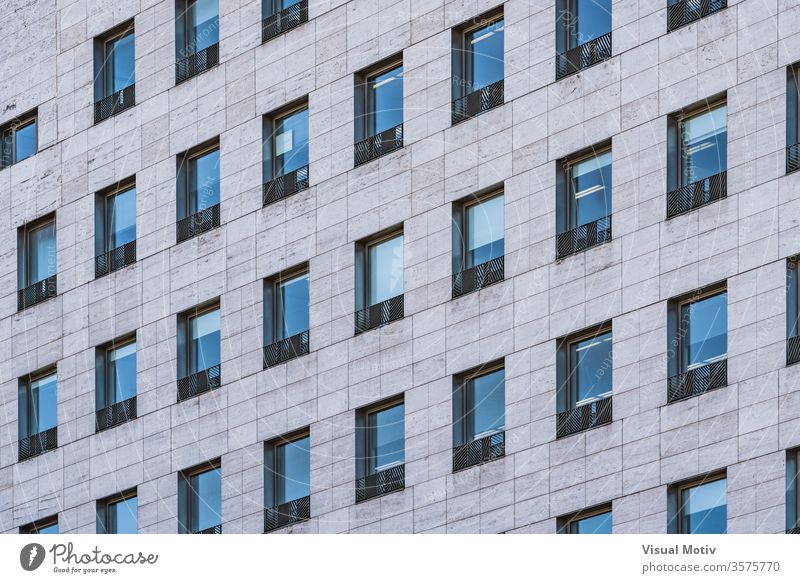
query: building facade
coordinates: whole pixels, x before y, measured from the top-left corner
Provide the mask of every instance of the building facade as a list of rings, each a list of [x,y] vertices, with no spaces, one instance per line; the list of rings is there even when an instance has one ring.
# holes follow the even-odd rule
[[[800,6],[775,0],[650,1],[430,0],[120,0],[112,3],[11,0],[0,21],[7,42],[0,52],[0,532],[140,533],[384,532],[533,533],[797,532],[800,387],[796,253],[800,253],[800,139],[795,62],[800,61]]]

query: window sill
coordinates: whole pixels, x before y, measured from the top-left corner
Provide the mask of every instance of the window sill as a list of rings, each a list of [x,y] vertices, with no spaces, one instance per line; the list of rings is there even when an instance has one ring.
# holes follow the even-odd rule
[[[687,372],[672,376],[668,380],[668,404],[690,398],[727,385],[727,358],[699,367]]]
[[[405,485],[405,464],[400,464],[384,470],[361,478],[356,479],[356,503],[358,503],[404,489]]]
[[[484,288],[504,280],[504,255],[467,269],[461,272],[453,274],[452,279],[452,297],[455,298]]]
[[[265,508],[264,515],[264,532],[270,532],[289,525],[298,523],[310,519],[310,496],[306,496],[269,508]]]
[[[453,472],[455,472],[495,460],[504,457],[505,453],[505,431],[499,431],[499,432],[476,439],[466,444],[460,445],[453,448]]]
[[[557,438],[562,438],[604,425],[611,423],[613,419],[612,401],[612,397],[605,397],[557,414]]]

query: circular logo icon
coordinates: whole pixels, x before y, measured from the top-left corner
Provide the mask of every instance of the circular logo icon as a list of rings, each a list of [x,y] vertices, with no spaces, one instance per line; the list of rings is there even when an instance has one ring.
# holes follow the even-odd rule
[[[45,558],[45,549],[41,544],[35,543],[30,543],[23,547],[20,553],[20,563],[23,569],[27,571],[33,571],[41,566]]]

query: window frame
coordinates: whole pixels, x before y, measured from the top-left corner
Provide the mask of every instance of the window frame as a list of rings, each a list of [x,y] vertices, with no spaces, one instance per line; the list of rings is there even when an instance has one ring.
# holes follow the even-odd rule
[[[111,369],[109,357],[111,352],[133,344],[135,346],[134,352],[137,357],[137,369],[134,374],[135,392],[135,396],[138,396],[138,356],[137,338],[135,332],[114,340],[98,348],[98,358],[101,362],[98,363],[98,368],[102,367],[97,379],[101,386],[99,386],[96,394],[97,400],[97,410],[101,410],[121,402],[116,400],[116,384],[111,377]]]
[[[478,367],[457,375],[454,379],[454,393],[453,397],[454,413],[458,417],[454,417],[453,428],[454,447],[465,445],[489,436],[504,432],[506,427],[505,370],[505,361],[501,359]],[[503,427],[490,433],[474,434],[473,430],[475,410],[473,382],[477,379],[491,374],[503,370],[502,392],[503,408]]]
[[[20,406],[17,408],[21,409],[24,405],[24,416],[20,414],[18,418],[18,439],[23,439],[33,437],[44,432],[58,427],[58,372],[56,366],[51,366],[39,370],[19,378]],[[35,415],[33,401],[32,392],[32,384],[37,381],[50,377],[51,376],[55,377],[55,415],[56,422],[55,426],[51,428],[41,429],[39,422],[34,419]],[[31,428],[36,426],[37,431],[33,432]]]
[[[306,147],[310,146],[310,119],[309,121],[310,109],[307,100],[288,107],[281,110],[271,117],[270,122],[271,128],[270,137],[271,171],[273,179],[290,174],[296,170],[285,171],[286,164],[284,160],[279,164],[278,158],[284,156],[284,154],[277,154],[277,147],[276,140],[281,130],[286,119],[296,114],[306,111],[306,115],[307,133],[309,133],[309,138],[306,142]],[[308,166],[309,161],[303,166]]]
[[[482,263],[474,263],[469,256],[469,251],[467,248],[469,236],[473,227],[469,218],[469,209],[499,197],[503,198],[504,215],[503,220],[503,254],[493,258],[492,260],[505,255],[505,192],[503,186],[501,186],[484,193],[470,197],[462,203],[460,225],[461,235],[460,239],[461,253],[461,257],[460,261],[461,267],[460,271],[464,271],[480,265]]]
[[[726,107],[726,127],[725,125],[726,137],[728,128],[727,123],[728,119],[727,108],[727,95],[723,95],[710,98],[699,104],[679,111],[673,114],[674,121],[676,128],[676,156],[675,160],[676,182],[677,188],[683,188],[695,182],[687,182],[683,159],[685,150],[684,135],[684,125],[686,121],[700,116],[706,113],[710,113],[716,109],[722,107]],[[726,150],[725,167],[718,172],[726,172],[728,167],[727,158],[727,142],[726,144]]]
[[[372,272],[374,268],[370,259],[370,250],[374,247],[395,238],[401,238],[400,247],[403,252],[402,276],[403,284],[403,291],[400,293],[405,293],[405,244],[404,229],[402,225],[401,227],[392,229],[372,237],[363,243],[364,249],[363,275],[364,279],[363,286],[363,308],[369,307],[373,305],[377,305],[391,298],[388,298],[376,303],[370,303],[371,289],[370,284]]]
[[[672,532],[676,534],[694,534],[687,531],[687,518],[685,512],[686,504],[684,496],[691,489],[701,485],[710,484],[722,480],[726,481],[726,490],[725,505],[727,510],[728,501],[727,474],[726,470],[717,470],[678,483],[672,486],[675,508],[669,517],[672,528]],[[727,513],[726,515],[726,534],[727,532]]]
[[[138,532],[139,528],[138,511],[138,493],[136,488],[130,489],[97,501],[97,534],[120,534],[116,532],[110,532],[109,526],[113,523],[116,531],[116,518],[110,519],[113,515],[108,513],[111,506],[137,497],[137,514],[136,519]]]
[[[19,227],[18,234],[18,252],[22,249],[22,256],[18,258],[18,290],[22,290],[30,286],[38,283],[58,274],[58,248],[57,244],[58,238],[56,216],[54,212]],[[30,274],[32,270],[31,260],[34,255],[32,252],[32,244],[31,233],[50,225],[51,223],[53,227],[53,241],[56,253],[55,256],[55,268],[54,273],[47,277],[36,281],[31,281]]]
[[[222,512],[223,508],[222,485],[222,468],[221,457],[216,459],[203,463],[186,470],[179,472],[179,498],[178,529],[179,534],[190,534],[199,532],[201,529],[195,529],[192,523],[194,506],[197,504],[199,494],[192,485],[192,478],[218,469],[220,478],[220,512],[219,516],[220,520],[219,526],[221,526],[223,521]]]
[[[787,299],[787,339],[800,336],[800,256],[791,256],[787,258],[787,281],[786,285]]]
[[[56,533],[41,533],[40,530],[54,525],[59,528],[58,514],[54,515],[40,519],[19,527],[19,534],[28,534],[32,535],[45,534],[58,534]],[[59,534],[61,534],[59,529]]]
[[[376,110],[374,98],[374,91],[369,88],[375,78],[398,68],[402,70],[401,77],[405,72],[402,52],[377,63],[357,74],[355,78],[356,96],[355,128],[356,132],[355,141],[359,142],[376,136]],[[401,110],[404,124],[404,94],[401,98]]]
[[[0,128],[0,169],[11,166],[34,156],[39,152],[38,121],[38,109],[35,109],[9,121]],[[35,139],[34,150],[32,154],[18,161],[17,144],[17,133],[22,130],[30,126],[32,124],[36,125],[34,135]]]
[[[113,29],[100,38],[102,61],[99,72],[101,77],[101,81],[100,88],[101,98],[109,97],[120,91],[135,84],[135,34],[134,21],[131,20]],[[134,57],[133,66],[134,80],[121,90],[114,91],[113,84],[115,73],[115,69],[114,54],[116,50],[114,43],[130,35],[134,37]]]
[[[290,338],[292,336],[284,336],[283,331],[285,324],[285,319],[282,317],[285,313],[281,291],[282,286],[286,283],[305,276],[308,282],[309,290],[309,301],[305,308],[310,322],[310,277],[309,266],[306,264],[294,268],[285,272],[282,272],[273,277],[269,285],[271,285],[271,330],[272,337],[265,345]]]
[[[613,535],[613,502],[607,503],[587,508],[561,518],[559,522],[561,523],[558,529],[558,534],[582,534],[577,532],[580,521],[598,516],[604,514],[609,514],[611,519],[612,533]]]
[[[597,326],[577,333],[569,337],[565,340],[566,344],[566,350],[564,356],[566,369],[565,369],[567,388],[566,402],[567,410],[573,410],[580,406],[611,397],[613,394],[613,331],[611,321],[604,322]],[[578,405],[578,396],[580,389],[577,381],[576,366],[580,363],[573,363],[572,358],[573,346],[579,343],[593,338],[597,338],[606,334],[611,334],[610,338],[612,359],[611,366],[611,379],[612,387],[611,391],[607,394]]]
[[[206,142],[188,150],[177,156],[177,221],[184,220],[203,211],[198,211],[199,190],[192,195],[192,166],[200,158],[214,151],[219,152],[219,163],[217,167],[217,182],[219,186],[219,201],[214,205],[207,206],[205,210],[221,204],[222,195],[221,180],[221,146],[218,136]]]
[[[608,166],[611,168],[612,176],[613,181],[613,155],[611,142],[605,142],[586,151],[580,152],[573,156],[565,159],[562,164],[565,175],[564,207],[566,231],[572,230],[582,226],[578,220],[578,207],[576,195],[574,191],[574,170],[576,165],[589,160],[598,158],[607,153],[612,154],[612,159]],[[608,197],[611,203],[608,217],[613,211],[613,182],[610,184],[604,184],[604,188],[610,189],[610,194]],[[600,217],[589,223],[605,218]]]
[[[786,466],[786,526],[787,530],[794,529],[800,529],[800,447],[787,451]]]
[[[791,64],[787,66],[787,103],[786,116],[787,138],[786,143],[787,147],[797,144],[800,140],[800,62]]]
[[[678,340],[678,357],[677,362],[679,375],[712,363],[708,363],[698,366],[693,369],[689,369],[689,356],[688,352],[690,345],[687,341],[690,337],[691,331],[691,323],[689,319],[684,323],[683,313],[684,309],[692,304],[720,295],[726,294],[726,351],[724,357],[719,357],[715,362],[726,359],[728,354],[727,303],[727,286],[723,284],[715,284],[690,295],[678,299],[675,303],[675,307],[677,319],[676,332],[676,337]]]
[[[118,183],[108,188],[98,192],[97,208],[96,235],[100,236],[101,240],[97,242],[96,249],[96,255],[109,252],[121,247],[126,244],[111,246],[111,221],[109,215],[110,206],[113,198],[124,194],[132,190],[134,191],[134,200],[136,203],[136,186],[135,175]],[[137,218],[137,213],[134,212],[133,220],[134,228],[134,237],[132,243],[137,240],[136,228],[138,223]]]
[[[212,302],[198,306],[183,313],[185,320],[183,334],[184,332],[185,348],[183,358],[187,373],[187,376],[199,373],[209,369],[208,368],[202,369],[192,370],[192,342],[191,325],[193,320],[201,316],[219,310],[220,324],[218,332],[220,335],[220,362],[221,360],[221,348],[222,342],[221,333],[222,329],[221,318],[221,305],[218,300]]]
[[[192,27],[189,16],[191,7],[201,0],[181,0],[183,7],[183,12],[180,16],[181,20],[183,37],[182,47],[179,47],[176,41],[176,49],[184,53],[182,58],[187,58],[197,54],[206,48],[197,50],[197,43],[192,34]],[[217,29],[220,25],[220,13],[219,0],[216,1],[216,11]],[[208,46],[212,46],[219,43],[219,31],[217,31],[217,42]]]
[[[405,394],[400,394],[370,405],[361,409],[357,412],[357,463],[357,478],[362,478],[377,474],[383,471],[405,464]],[[372,415],[391,409],[398,406],[403,406],[403,461],[380,467],[376,466],[377,458],[371,454],[372,443],[375,439],[373,428],[370,424],[370,419]],[[358,450],[362,451],[360,456]]]
[[[474,79],[475,75],[474,66],[474,45],[470,44],[467,39],[469,35],[481,29],[489,27],[506,18],[502,6],[500,8],[474,18],[466,25],[461,28],[459,32],[460,40],[460,51],[462,54],[460,61],[461,84],[462,88],[460,96],[463,97],[481,89],[474,89]],[[505,41],[504,43],[503,68],[505,65]]]
[[[306,438],[309,440],[308,454],[310,459],[311,445],[310,428],[306,427],[275,438],[265,443],[264,475],[265,493],[265,508],[270,508],[289,503],[297,499],[280,502],[282,487],[285,490],[282,480],[282,472],[279,466],[279,448],[287,446]],[[308,470],[309,478],[308,491],[310,496],[311,486],[311,470],[310,461]]]

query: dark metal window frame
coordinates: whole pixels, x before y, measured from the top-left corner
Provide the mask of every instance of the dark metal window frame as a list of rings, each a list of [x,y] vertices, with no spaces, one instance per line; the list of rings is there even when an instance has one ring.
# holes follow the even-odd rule
[[[264,462],[264,480],[265,490],[264,494],[265,508],[265,532],[310,519],[310,512],[306,513],[306,510],[310,510],[310,495],[278,504],[278,494],[280,490],[282,477],[278,467],[278,451],[281,446],[286,446],[305,438],[309,438],[309,456],[310,454],[310,428],[306,427],[275,438],[265,443]],[[306,502],[303,498],[309,498]],[[311,472],[309,467],[309,477]]]
[[[612,333],[612,360],[613,358],[613,333],[611,320],[599,324],[569,335],[562,340],[560,348],[564,350],[563,358],[564,360],[564,385],[566,385],[565,405],[567,409],[574,409],[577,401],[578,389],[575,369],[578,363],[572,362],[571,351],[572,347],[577,343],[594,338],[598,337],[607,333]],[[612,383],[613,388],[613,360],[611,365]],[[563,386],[559,383],[559,387]]]
[[[95,398],[96,402],[96,432],[115,426],[137,417],[136,401],[138,397],[138,382],[137,385],[137,395],[127,400],[117,402],[110,376],[109,356],[111,351],[116,350],[137,342],[136,332],[131,332],[96,348]],[[133,403],[125,403],[132,399]],[[110,419],[111,423],[106,422]]]
[[[20,290],[39,282],[30,281],[29,273],[30,267],[29,262],[32,255],[31,242],[29,235],[31,232],[52,223],[54,227],[54,239],[56,243],[56,256],[57,254],[57,224],[55,211],[19,227],[18,232],[18,249],[21,253],[18,263],[19,276],[18,278],[19,288]]]
[[[220,470],[220,480],[222,480],[221,470],[222,468],[221,458],[202,463],[185,470],[178,472],[178,534],[222,534],[222,524],[200,531],[192,530],[192,511],[199,495],[192,486],[191,479],[196,476],[214,470]],[[222,487],[220,487],[220,511],[222,511]]]
[[[505,255],[499,256],[485,263],[473,265],[468,265],[467,256],[467,241],[471,226],[468,219],[468,209],[474,206],[505,195],[504,184],[502,183],[488,188],[453,203],[453,220],[452,241],[453,257],[452,261],[453,277],[453,298],[475,291],[504,280],[504,259]],[[467,271],[476,269],[482,265],[488,266],[482,278],[476,278],[473,286],[467,285],[464,276]],[[505,220],[504,222],[503,244],[505,244]]]
[[[698,302],[727,292],[727,286],[726,282],[720,282],[694,291],[673,300],[675,313],[673,318],[677,318],[675,325],[676,336],[670,337],[677,339],[678,351],[677,350],[678,359],[676,363],[678,367],[677,372],[682,373],[687,372],[689,364],[687,351],[688,347],[686,339],[692,331],[689,329],[690,323],[684,321],[681,314],[684,308],[690,305]],[[727,342],[727,330],[726,332],[726,344]]]
[[[309,188],[309,164],[287,173],[278,167],[276,141],[280,124],[288,117],[305,110],[310,112],[307,96],[302,98],[263,116],[262,121],[262,141],[263,155],[262,168],[263,196],[262,205],[265,206]]]
[[[135,81],[121,90],[114,92],[109,80],[113,79],[113,60],[109,63],[109,44],[121,39],[129,35],[135,35],[134,20],[131,19],[113,28],[94,39],[94,73],[95,77],[94,90],[94,122],[98,123],[126,109],[135,105]],[[135,46],[134,48],[134,81],[135,79]]]
[[[137,488],[133,488],[97,501],[97,517],[96,524],[97,534],[116,534],[117,527],[115,521],[108,512],[111,506],[124,501],[137,497]],[[138,515],[137,517],[137,531],[138,529]],[[137,515],[138,513],[138,503],[137,505]]]
[[[786,357],[786,366],[800,362],[800,262],[800,256],[792,256],[787,258],[786,283],[786,295],[787,299],[786,310],[786,332],[787,336]]]
[[[56,365],[50,365],[23,376],[18,379],[18,427],[19,439],[31,438],[46,431],[53,429],[57,429],[58,423],[52,428],[42,430],[37,426],[38,431],[32,432],[31,428],[34,423],[31,392],[33,382],[37,381],[52,375],[56,375],[56,421],[58,418],[58,373]]]
[[[786,115],[786,166],[785,171],[787,174],[800,169],[800,62],[787,66],[787,92]]]
[[[577,534],[578,524],[581,520],[594,517],[602,514],[611,513],[612,517],[612,525],[613,523],[613,503],[609,502],[603,504],[594,506],[568,515],[563,516],[557,519],[557,530],[558,534]]]
[[[281,286],[286,282],[305,275],[308,279],[310,292],[310,266],[306,263],[278,273],[264,280],[263,299],[264,368],[283,362],[310,352],[309,343],[310,330],[305,330],[293,336],[286,337],[283,333],[283,324],[281,316],[283,312]],[[306,308],[310,319],[310,303]],[[275,350],[269,352],[271,346]]]
[[[221,172],[218,168],[220,188],[220,201],[198,212],[198,192],[193,193],[191,187],[191,178],[192,166],[200,157],[215,151],[220,152],[220,167],[221,165],[221,147],[218,136],[196,146],[177,156],[176,163],[177,200],[176,239],[178,243],[192,238],[220,226],[219,211],[221,204]],[[180,225],[187,220],[194,225],[189,230],[188,236],[182,236]],[[212,217],[209,225],[203,225],[200,215],[210,212]],[[199,220],[200,226],[196,226]]]
[[[725,469],[715,470],[672,484],[668,488],[668,501],[667,505],[668,513],[668,533],[673,534],[690,534],[686,532],[685,516],[683,511],[685,507],[684,496],[687,491],[694,487],[715,482],[720,480],[727,479],[727,473]],[[726,505],[727,503],[727,487],[726,489]]]
[[[374,101],[374,94],[370,87],[376,77],[403,66],[403,56],[402,52],[379,62],[357,73],[354,77],[355,106],[354,143],[354,165],[357,166],[403,147],[403,123],[379,133],[375,133],[376,109]]]
[[[58,526],[58,514],[43,518],[19,527],[19,534],[39,534],[39,531],[43,529],[54,525]]]
[[[787,533],[800,534],[800,447],[787,450],[786,467],[786,523]]]
[[[556,8],[556,45],[557,49],[556,62],[556,77],[557,81],[595,65],[612,57],[612,38],[613,26],[604,34],[582,43],[578,42],[576,27],[581,15],[576,15],[576,0],[558,0]],[[577,55],[578,63],[574,62]],[[612,2],[609,0],[609,10]],[[583,58],[588,55],[588,59]]]
[[[398,296],[384,300],[376,304],[369,304],[370,289],[369,285],[372,266],[370,265],[369,252],[371,247],[397,237],[402,238],[403,258],[403,280],[405,276],[405,244],[404,225],[400,224],[384,230],[355,244],[355,333],[357,334],[392,322],[403,317],[404,313],[399,317],[394,317],[390,314],[388,319],[376,323],[370,321],[368,326],[362,329],[359,326],[359,314],[377,306],[392,304],[393,300],[402,299],[405,293],[405,281],[403,281],[403,292]]]
[[[220,310],[220,321],[222,316],[220,298],[216,298],[183,312],[178,315],[178,329],[177,333],[178,349],[178,369],[177,373],[179,389],[178,401],[185,400],[215,389],[221,387],[221,362],[207,369],[191,371],[191,325],[192,319],[216,310]],[[210,382],[216,379],[209,378],[209,384],[205,387],[197,387],[196,391],[191,390],[192,380],[214,368],[218,368],[218,377],[217,382]],[[181,397],[181,383],[190,383],[189,394]],[[220,322],[220,353],[222,340],[221,336],[222,326]]]
[[[453,376],[453,472],[495,460],[505,456],[505,419],[503,424],[503,428],[493,433],[477,437],[470,434],[470,427],[476,411],[476,405],[473,401],[471,385],[475,380],[498,371],[503,371],[503,383],[502,394],[504,414],[505,418],[505,362],[503,358],[474,368]],[[475,442],[486,440],[486,445],[482,444],[480,457],[475,453],[463,451],[465,447]]]
[[[211,45],[198,51],[196,46],[191,46],[189,41],[190,33],[190,25],[187,17],[190,5],[198,0],[175,0],[176,15],[175,30],[175,42],[176,76],[175,81],[176,85],[182,83],[211,69],[219,64],[219,33],[217,43]],[[217,5],[217,26],[219,27],[220,14],[218,0]]]
[[[363,501],[399,490],[404,488],[405,442],[405,434],[403,441],[404,461],[391,467],[376,471],[373,467],[375,461],[371,458],[370,451],[371,441],[369,419],[370,415],[384,411],[400,405],[405,406],[405,394],[401,393],[362,408],[356,411],[356,502]],[[378,487],[375,492],[370,492],[370,486],[366,484],[368,479],[402,467],[403,477],[402,484],[392,480],[387,489],[383,491]],[[404,414],[404,428],[405,426],[405,412]]]
[[[17,163],[17,142],[16,135],[19,130],[29,127],[32,124],[36,124],[36,153],[38,153],[39,142],[38,135],[38,108],[30,111],[7,122],[0,127],[0,170],[4,169]]]
[[[111,198],[125,193],[136,188],[136,180],[134,175],[96,193],[95,214],[95,277],[97,278],[132,264],[136,262],[136,244],[137,240],[135,232],[133,241],[113,248],[110,247],[110,230],[108,211]],[[134,230],[138,223],[136,214],[134,216]]]

